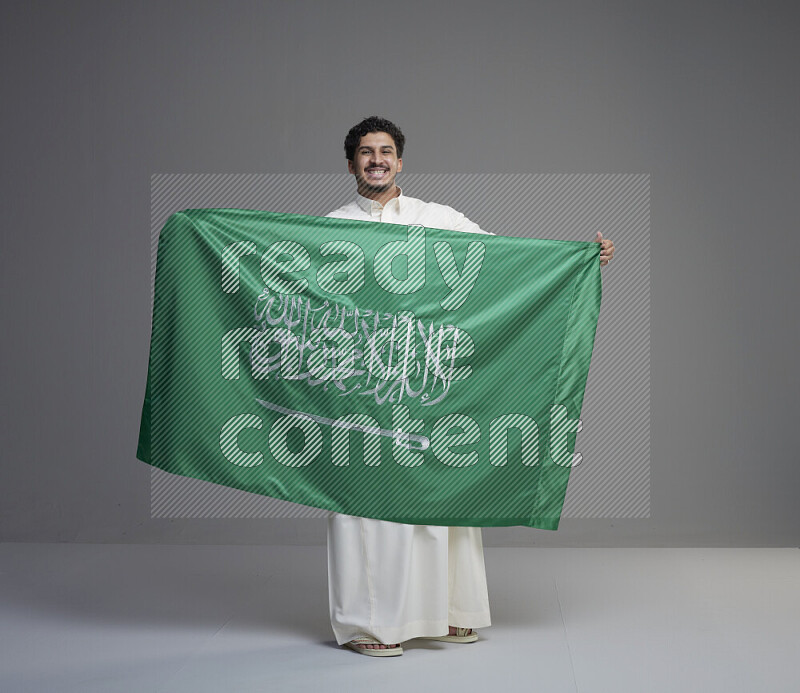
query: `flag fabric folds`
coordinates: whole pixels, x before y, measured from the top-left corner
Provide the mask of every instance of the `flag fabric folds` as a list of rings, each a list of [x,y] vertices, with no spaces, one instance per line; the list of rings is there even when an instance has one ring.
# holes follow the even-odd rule
[[[138,459],[169,472],[280,499],[347,514],[413,524],[557,528],[567,487],[600,308],[599,243],[545,240],[457,232],[430,228],[237,209],[190,209],[171,215],[159,237],[149,364],[137,455]]]

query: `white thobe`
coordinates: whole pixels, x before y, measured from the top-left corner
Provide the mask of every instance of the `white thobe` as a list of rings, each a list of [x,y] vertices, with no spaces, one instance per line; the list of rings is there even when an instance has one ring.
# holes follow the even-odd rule
[[[387,645],[416,637],[446,635],[448,626],[478,628],[490,626],[490,615],[480,527],[457,527],[413,525],[333,513],[328,520],[328,576],[331,625],[339,646],[364,633]],[[355,201],[329,213],[330,217],[403,224],[418,224],[433,228],[488,234],[453,208],[408,197],[400,194],[384,205],[359,195]]]

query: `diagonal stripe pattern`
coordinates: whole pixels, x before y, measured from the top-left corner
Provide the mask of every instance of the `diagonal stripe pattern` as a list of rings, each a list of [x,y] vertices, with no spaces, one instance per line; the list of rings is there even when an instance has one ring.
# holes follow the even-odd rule
[[[561,517],[649,517],[649,441],[650,419],[649,388],[649,176],[642,174],[519,175],[497,174],[406,174],[401,182],[405,193],[450,204],[487,229],[501,235],[584,241],[593,239],[596,230],[615,240],[619,255],[603,273],[603,308],[595,342],[595,361],[589,375],[582,413],[583,427],[576,443],[584,461],[573,470]],[[322,215],[352,197],[352,179],[346,175],[303,174],[277,175],[162,174],[151,176],[151,211],[154,273],[158,231],[171,213],[180,209],[204,207],[249,208]],[[325,517],[328,512],[170,474],[154,467],[152,471],[151,513],[155,517]],[[350,281],[358,282],[355,267],[341,269]],[[222,286],[227,292],[235,278],[222,274]],[[345,431],[353,446],[360,434]],[[507,396],[515,396],[514,383],[509,383]]]

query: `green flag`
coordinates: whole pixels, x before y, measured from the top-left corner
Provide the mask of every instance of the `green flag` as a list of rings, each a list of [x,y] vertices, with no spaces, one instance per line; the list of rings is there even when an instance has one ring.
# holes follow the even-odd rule
[[[172,214],[161,233],[158,248],[150,355],[137,458],[166,471],[280,499],[347,514],[413,524],[557,528],[566,491],[600,307],[600,243],[515,238],[400,225],[235,209],[194,209]]]

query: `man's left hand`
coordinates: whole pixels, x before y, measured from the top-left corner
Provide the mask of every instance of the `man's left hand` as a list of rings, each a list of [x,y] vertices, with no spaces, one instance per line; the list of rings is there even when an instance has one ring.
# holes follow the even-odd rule
[[[601,243],[600,262],[600,266],[603,267],[608,264],[611,259],[613,258],[615,249],[613,242],[609,239],[603,239],[602,233],[598,231],[595,241]]]

